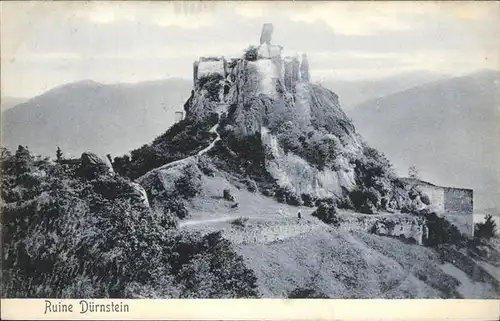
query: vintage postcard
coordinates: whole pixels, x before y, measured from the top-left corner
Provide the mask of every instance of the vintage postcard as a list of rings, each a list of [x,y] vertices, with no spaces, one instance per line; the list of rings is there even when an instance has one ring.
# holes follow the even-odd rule
[[[500,2],[442,2],[176,1],[1,1],[1,119],[2,319],[122,319],[133,318],[191,320],[267,319],[314,320],[444,318],[499,319],[500,313]]]

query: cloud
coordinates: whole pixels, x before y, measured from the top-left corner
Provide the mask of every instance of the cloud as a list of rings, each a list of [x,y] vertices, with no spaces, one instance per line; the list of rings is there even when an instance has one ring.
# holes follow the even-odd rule
[[[396,75],[396,74],[406,72],[426,70],[439,73],[455,75],[460,75],[476,71],[480,69],[491,69],[500,70],[500,63],[495,55],[489,55],[485,52],[478,51],[468,52],[458,52],[454,50],[427,49],[416,52],[381,52],[349,51],[333,53],[323,52],[312,52],[308,53],[310,64],[311,79],[315,80],[332,78],[340,80],[373,79]]]
[[[287,53],[309,52],[311,67],[317,75],[353,78],[376,74],[384,75],[410,69],[449,70],[460,71],[498,66],[500,24],[498,19],[499,3],[441,2],[247,2],[159,2],[105,1],[65,2],[2,2],[2,77],[11,91],[39,92],[40,88],[37,84],[82,78],[120,82],[124,79],[147,79],[168,75],[190,78],[192,60],[203,55],[236,56],[249,45],[258,43],[262,22],[272,22],[275,27],[273,42],[281,44]]]
[[[98,24],[106,24],[125,21],[132,22],[140,21],[141,23],[150,24],[166,27],[167,26],[176,26],[188,29],[195,29],[212,25],[216,22],[214,15],[213,16],[214,5],[208,2],[141,2],[139,3],[130,1],[100,2],[91,2],[80,5],[76,11],[76,16]]]
[[[353,2],[278,2],[274,3],[258,2],[251,3],[243,3],[235,7],[235,13],[248,18],[253,18],[272,17],[276,14],[287,16],[291,20],[311,23],[320,22],[324,23],[329,26],[336,32],[347,35],[370,35],[385,30],[408,30],[413,28],[407,18],[411,15],[423,15],[433,13],[437,10],[436,6],[431,3],[427,4],[407,2],[406,3],[396,2],[392,3],[388,2],[369,3],[363,2],[359,3]]]
[[[500,13],[500,2],[463,2],[453,2],[449,4],[447,13],[452,17],[459,20],[483,21],[492,18],[497,19]]]

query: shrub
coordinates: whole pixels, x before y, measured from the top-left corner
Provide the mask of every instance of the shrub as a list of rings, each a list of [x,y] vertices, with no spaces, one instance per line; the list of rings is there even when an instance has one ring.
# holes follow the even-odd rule
[[[175,198],[173,197],[168,200],[161,203],[165,204],[162,206],[164,210],[165,211],[169,212],[176,216],[177,218],[182,219],[188,217],[189,213],[187,209],[185,201],[179,198]]]
[[[188,199],[198,195],[201,189],[200,175],[195,171],[195,168],[190,166],[191,167],[186,167],[183,171],[183,175],[175,181],[175,194],[186,199]]]
[[[314,207],[314,201],[313,197],[309,194],[301,194],[301,198],[304,205],[308,207]]]
[[[171,265],[176,281],[180,283],[181,292],[180,297],[185,298],[193,297],[200,298],[250,298],[259,296],[256,283],[257,279],[252,271],[245,266],[243,258],[234,251],[229,241],[223,239],[220,231],[201,236],[197,233],[183,234],[177,233],[171,255],[169,255]]]
[[[29,152],[28,148],[23,146],[19,145],[13,159],[16,174],[17,173],[23,173],[31,171],[33,169],[34,161],[34,156]]]
[[[336,161],[339,157],[342,146],[341,142],[337,137],[322,130],[311,130],[305,133],[297,120],[292,118],[286,122],[287,117],[291,117],[290,107],[284,106],[282,111],[283,115],[273,115],[276,119],[271,119],[271,130],[275,132],[285,153],[292,152],[308,161],[313,166],[320,170],[327,168],[331,169],[336,167]]]
[[[243,182],[247,188],[247,190],[253,193],[257,192],[258,191],[258,187],[255,181],[250,178],[247,178],[243,180]]]
[[[284,187],[278,187],[275,193],[275,198],[276,198],[278,202],[283,203],[294,206],[300,206],[301,204],[301,199],[292,191],[288,188]]]
[[[214,177],[216,170],[215,166],[210,162],[208,158],[205,155],[199,158],[198,166],[201,172],[205,175],[210,177]]]
[[[362,213],[369,214],[374,214],[381,205],[381,199],[380,195],[376,189],[372,188],[367,189],[355,189],[349,194],[349,198],[352,203],[353,207],[358,211]]]
[[[223,198],[228,201],[234,202],[235,200],[235,199],[230,190],[231,189],[224,189],[223,192]]]
[[[355,208],[355,207],[349,195],[346,195],[338,200],[337,203],[337,207],[340,209],[354,210]]]
[[[315,289],[299,287],[291,291],[288,296],[289,299],[325,299],[330,298],[325,294],[320,292]]]
[[[486,215],[485,218],[485,222],[483,223],[476,223],[474,226],[474,237],[479,238],[485,239],[489,239],[496,236],[497,235],[496,231],[497,227],[496,223],[493,219],[492,215]]]
[[[313,212],[312,216],[316,217],[322,221],[327,224],[333,225],[338,227],[340,224],[337,214],[337,211],[335,205],[333,201],[321,201],[319,204],[318,209]]]
[[[412,201],[411,201],[401,206],[401,210],[400,208],[401,213],[405,213],[414,214],[419,212],[416,202]]]
[[[385,209],[387,202],[382,207],[382,198],[394,192],[394,182],[396,179],[392,166],[387,158],[383,154],[368,146],[364,146],[363,151],[363,156],[354,160],[356,182],[357,188],[350,193],[349,197],[355,209],[364,213],[373,214],[379,209]]]
[[[244,55],[244,59],[248,60],[249,61],[256,61],[258,58],[258,48],[255,46],[249,46],[245,51]]]
[[[231,224],[238,227],[243,227],[245,226],[247,221],[248,221],[248,218],[243,218],[241,217],[236,219],[232,221],[231,220]]]
[[[396,225],[396,224],[393,220],[389,220],[389,219],[384,218],[380,220],[378,220],[376,221],[369,230],[369,233],[376,234],[379,232],[379,227],[383,227],[389,232],[393,231]]]
[[[213,101],[219,101],[219,93],[222,87],[223,86],[221,82],[224,78],[223,76],[217,73],[211,73],[211,74],[199,78],[197,83],[199,87],[199,88],[203,88],[207,90],[208,96],[209,99]]]

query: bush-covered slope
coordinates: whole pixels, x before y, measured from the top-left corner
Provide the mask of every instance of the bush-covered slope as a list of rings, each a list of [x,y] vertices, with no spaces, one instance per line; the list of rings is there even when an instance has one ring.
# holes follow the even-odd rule
[[[255,284],[255,277],[232,248],[231,244],[216,233],[202,235],[195,233],[179,233],[176,228],[176,219],[170,212],[148,207],[135,196],[134,188],[127,179],[107,173],[96,173],[93,179],[86,178],[81,167],[71,167],[32,157],[25,148],[21,148],[13,155],[2,149],[2,227],[3,263],[2,292],[5,297],[110,297],[253,297],[258,295]]]

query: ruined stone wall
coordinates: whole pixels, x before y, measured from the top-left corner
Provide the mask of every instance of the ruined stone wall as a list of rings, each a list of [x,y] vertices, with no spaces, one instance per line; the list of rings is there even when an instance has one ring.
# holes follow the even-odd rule
[[[290,92],[294,92],[295,90],[295,85],[299,78],[300,67],[300,63],[298,59],[294,57],[285,57],[283,64],[284,66],[284,78],[285,88]]]
[[[420,192],[428,196],[430,201],[430,206],[429,206],[432,210],[438,214],[442,214],[445,210],[444,203],[444,188],[440,186],[437,186],[427,182],[418,179],[408,178],[401,178],[404,182],[413,187]]]
[[[408,240],[414,239],[412,240],[421,246],[428,237],[429,233],[424,218],[406,214],[363,215],[347,213],[339,213],[339,218],[341,222],[340,228],[348,231],[361,230],[382,236],[399,237],[403,237]]]
[[[194,69],[194,79],[195,83],[198,79],[213,74],[219,74],[224,77],[226,76],[227,64],[226,60],[223,58],[200,58],[199,62],[195,62]]]
[[[438,186],[422,181],[415,179],[402,179],[411,185],[416,186],[418,190],[426,194],[429,198],[431,203],[428,209],[445,218],[460,229],[461,232],[468,235],[472,235],[473,229],[473,190],[449,187]]]
[[[426,184],[420,184],[418,185],[421,191],[426,194],[429,198],[431,203],[432,209],[438,213],[444,213],[445,209],[444,204],[444,188],[437,186],[430,185]]]
[[[473,191],[469,189],[463,189],[446,187],[444,190],[444,211],[451,214],[454,213],[464,214],[468,214],[472,215],[473,211]]]
[[[184,113],[181,111],[176,111],[175,114],[175,123],[179,122],[179,121],[183,120],[184,116]]]
[[[282,47],[278,45],[266,44],[264,43],[258,47],[258,57],[261,59],[268,59],[277,58],[281,57],[282,49]]]

